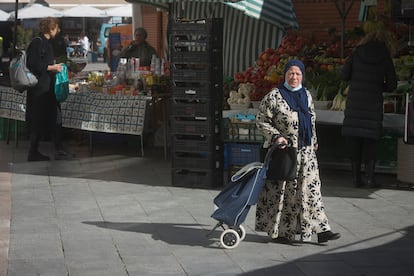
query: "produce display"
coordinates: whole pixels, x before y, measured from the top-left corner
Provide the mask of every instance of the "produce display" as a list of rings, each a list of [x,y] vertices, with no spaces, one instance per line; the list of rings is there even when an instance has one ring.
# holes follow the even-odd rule
[[[64,62],[68,65],[69,77],[70,82],[69,87],[71,93],[80,92],[101,92],[106,94],[139,95],[168,94],[169,92],[168,86],[169,82],[169,70],[164,70],[162,75],[153,72],[150,67],[139,67],[138,70],[132,71],[128,65],[124,64],[119,64],[117,72],[110,72],[109,70],[101,71],[82,71],[86,64],[80,64],[68,59],[60,59],[59,62]],[[170,66],[164,64],[164,68]]]
[[[231,104],[234,104],[237,96],[233,91],[237,91],[240,85],[250,84],[250,93],[249,97],[251,102],[255,102],[259,101],[274,87],[280,84],[283,80],[283,69],[287,61],[291,59],[300,59],[304,63],[306,68],[305,77],[305,86],[309,89],[313,96],[314,101],[330,102],[330,105],[323,108],[334,110],[344,110],[345,108],[347,89],[348,84],[340,79],[340,70],[346,58],[358,44],[365,31],[369,31],[384,28],[384,24],[375,22],[367,21],[361,27],[357,27],[351,30],[347,33],[344,48],[344,58],[340,58],[340,44],[338,39],[330,42],[316,42],[308,34],[302,34],[298,31],[290,31],[283,37],[280,45],[277,49],[269,48],[258,54],[258,58],[253,65],[249,67],[244,71],[235,73],[232,82],[225,85],[225,103],[229,109]],[[393,59],[399,81],[407,81],[414,78],[414,56],[410,54],[400,55]],[[400,39],[405,27],[391,25],[386,27],[395,32],[397,39]],[[412,89],[411,83],[403,89],[397,89],[396,93]],[[247,98],[243,96],[243,102],[248,102]]]
[[[237,72],[234,76],[234,83],[238,84],[251,83],[250,101],[259,101],[274,87],[280,84],[283,80],[283,70],[287,61],[291,59],[299,59],[303,61],[306,67],[306,84],[309,89],[315,93],[314,97],[323,100],[332,100],[337,93],[339,88],[344,90],[345,84],[338,87],[338,83],[341,83],[338,73],[340,64],[341,66],[344,60],[337,57],[330,57],[326,55],[326,48],[316,46],[312,40],[302,35],[295,31],[291,31],[282,40],[280,46],[276,49],[269,48],[259,54],[255,64],[248,68],[243,72]],[[228,103],[232,101],[230,97]],[[235,85],[233,84],[233,90]]]

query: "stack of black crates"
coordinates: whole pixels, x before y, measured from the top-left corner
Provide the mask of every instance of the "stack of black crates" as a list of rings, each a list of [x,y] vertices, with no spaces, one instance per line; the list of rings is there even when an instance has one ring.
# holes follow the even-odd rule
[[[223,20],[218,18],[185,21],[174,20],[170,22],[170,32],[169,37],[171,60],[171,79],[172,95],[171,120],[172,176],[172,184],[176,186],[208,188],[221,186],[223,182],[223,144],[221,140],[221,127],[223,92],[223,53],[222,46]]]

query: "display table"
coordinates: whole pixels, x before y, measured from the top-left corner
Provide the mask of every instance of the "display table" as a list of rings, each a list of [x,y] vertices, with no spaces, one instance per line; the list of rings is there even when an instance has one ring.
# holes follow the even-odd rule
[[[141,139],[141,152],[143,156],[143,134],[145,117],[147,102],[152,98],[145,96],[112,95],[92,92],[83,92],[81,93],[71,93],[66,101],[62,105],[62,123],[63,127],[92,131],[111,133],[138,135]],[[26,93],[20,93],[9,87],[0,86],[0,117],[12,119],[21,121],[25,121],[25,113]]]
[[[322,110],[316,109],[316,120],[317,124],[338,125],[342,125],[344,117],[344,111]],[[397,130],[399,132],[403,133],[404,127],[404,115],[402,114],[388,113],[384,113],[383,126],[385,128]],[[251,114],[255,116],[258,111],[259,110],[252,108],[248,109],[242,110],[227,110],[223,111],[223,118],[227,118],[236,114],[247,115]]]

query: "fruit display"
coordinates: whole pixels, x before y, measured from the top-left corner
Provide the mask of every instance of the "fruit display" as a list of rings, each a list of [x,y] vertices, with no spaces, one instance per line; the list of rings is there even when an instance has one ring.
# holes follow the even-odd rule
[[[333,35],[332,41],[316,41],[307,34],[301,34],[300,31],[289,31],[282,39],[280,46],[276,49],[268,48],[258,54],[258,57],[254,64],[242,72],[238,72],[234,74],[234,83],[250,83],[254,85],[251,91],[250,101],[259,101],[274,87],[282,83],[283,79],[283,70],[287,61],[291,59],[299,59],[304,63],[306,68],[305,77],[305,85],[311,92],[315,101],[332,101],[336,98],[335,104],[338,102],[338,98],[344,97],[344,91],[348,84],[340,79],[340,72],[346,58],[358,44],[365,31],[372,31],[386,27],[391,30],[394,25],[390,26],[382,23],[368,21],[361,25],[349,30],[345,36],[344,57],[340,58],[340,44],[338,35]],[[411,55],[404,55],[394,60],[398,78],[400,81],[414,79],[414,57]],[[341,109],[335,105],[335,109]],[[400,35],[396,34],[397,39]],[[393,28],[399,30],[402,28]]]
[[[283,79],[283,70],[287,61],[291,59],[298,59],[302,60],[306,67],[306,74],[305,79],[307,87],[318,91],[315,95],[317,99],[323,99],[332,100],[335,96],[338,89],[338,83],[342,83],[339,77],[339,67],[345,60],[337,57],[331,57],[327,55],[326,47],[318,46],[309,38],[296,31],[290,31],[282,40],[280,46],[276,49],[268,48],[259,54],[255,64],[251,66],[244,71],[235,73],[234,78],[234,83],[249,83],[253,84],[250,96],[250,101],[259,101],[274,87],[282,83]]]

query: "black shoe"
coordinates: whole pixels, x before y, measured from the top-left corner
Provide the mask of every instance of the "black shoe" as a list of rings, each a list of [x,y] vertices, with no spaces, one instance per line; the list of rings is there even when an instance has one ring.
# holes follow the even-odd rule
[[[364,182],[363,184],[362,180],[354,180],[353,183],[354,187],[358,188],[362,188],[364,186]]]
[[[274,238],[273,241],[274,242],[282,244],[292,244],[293,242],[294,241],[287,239],[289,238],[283,237],[276,237],[278,238]]]
[[[326,231],[317,234],[318,242],[319,243],[325,243],[329,241],[330,240],[335,240],[340,238],[342,236],[338,233],[334,233],[331,231]]]
[[[62,150],[59,150],[55,152],[55,154],[54,159],[57,160],[69,160],[75,157],[75,155],[66,151]]]
[[[29,153],[28,157],[28,161],[49,161],[50,159],[51,158],[47,156],[42,154],[39,152],[33,152]]]
[[[367,179],[366,182],[366,186],[369,188],[379,188],[380,186],[381,185],[377,183],[375,179]]]

